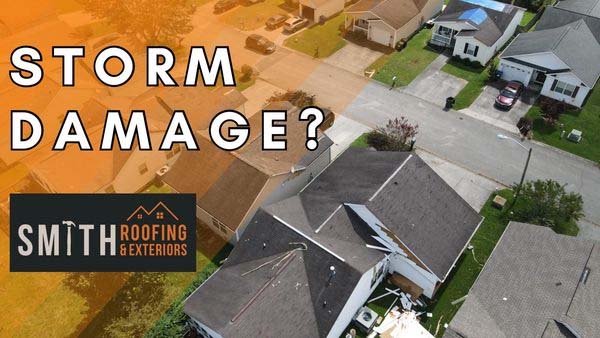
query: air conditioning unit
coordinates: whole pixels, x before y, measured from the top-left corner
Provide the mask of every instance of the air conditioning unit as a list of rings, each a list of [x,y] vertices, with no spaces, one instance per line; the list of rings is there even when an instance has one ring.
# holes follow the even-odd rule
[[[378,318],[378,314],[374,311],[366,306],[363,306],[358,312],[354,319],[358,325],[360,329],[366,333],[370,332],[374,326]]]
[[[160,168],[160,169],[156,171],[156,174],[157,178],[161,178],[162,177],[169,171],[170,167],[167,165],[164,166]]]

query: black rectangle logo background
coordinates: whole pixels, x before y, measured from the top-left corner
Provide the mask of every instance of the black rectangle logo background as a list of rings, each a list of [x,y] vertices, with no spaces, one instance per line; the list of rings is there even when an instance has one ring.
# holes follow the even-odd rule
[[[116,272],[137,271],[196,271],[195,194],[10,194],[10,271],[47,272],[57,272],[112,271]],[[187,228],[187,256],[182,256],[124,257],[119,255],[119,227],[140,205],[149,210],[159,203],[163,202],[179,219],[178,224],[185,224]],[[60,223],[64,220],[71,220],[78,224],[94,224],[95,228],[90,234],[90,256],[83,256],[83,230],[72,231],[72,256],[66,256],[66,231],[60,231],[60,248],[59,256],[38,256],[37,231],[38,224],[59,224],[59,227],[66,227]],[[117,224],[117,256],[99,256],[100,224]],[[22,242],[18,235],[18,227],[21,223],[33,226],[34,234],[27,237],[33,242],[33,253],[27,257],[19,255],[17,249]],[[133,218],[130,223],[138,223]]]

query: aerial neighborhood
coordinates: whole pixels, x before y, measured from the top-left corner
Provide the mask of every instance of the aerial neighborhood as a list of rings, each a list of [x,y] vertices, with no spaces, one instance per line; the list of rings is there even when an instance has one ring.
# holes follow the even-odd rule
[[[5,56],[17,45],[83,45],[90,54],[113,45],[126,46],[143,70],[146,46],[166,44],[183,60],[188,46],[204,45],[209,56],[218,45],[229,47],[236,86],[146,86],[143,76],[135,74],[123,87],[107,87],[94,78],[93,58],[81,59],[74,67],[81,84],[74,87],[61,86],[60,62],[46,59],[44,81],[37,87],[19,89],[0,79],[0,101],[17,102],[21,109],[35,111],[46,121],[44,133],[52,135],[59,130],[68,110],[77,109],[91,143],[100,143],[106,110],[144,111],[152,144],[159,144],[176,110],[185,110],[199,150],[186,149],[184,142],[166,151],[141,149],[137,142],[128,150],[82,150],[74,144],[59,152],[52,150],[53,139],[45,137],[34,151],[11,152],[10,126],[3,123],[0,154],[0,243],[8,244],[10,195],[16,193],[195,193],[197,265],[196,272],[166,273],[41,273],[42,279],[0,271],[0,308],[12,308],[30,298],[17,312],[0,313],[0,336],[179,337],[226,338],[244,337],[411,338],[600,337],[600,89],[600,0],[272,0],[122,1],[103,11],[91,0],[36,1],[21,19],[0,13],[0,49]],[[249,141],[236,150],[223,150],[211,141],[210,123],[217,113],[227,110],[239,111],[248,123]],[[286,150],[266,150],[263,143],[263,111],[285,111]],[[320,107],[325,119],[317,128],[314,151],[305,146],[310,122],[299,117],[305,107]],[[182,80],[185,69],[175,64],[170,74]],[[3,12],[18,12],[16,4],[7,4]],[[219,132],[231,136],[232,125],[224,125]],[[152,18],[156,25],[149,29],[143,19]],[[13,66],[3,61],[0,67],[6,73]],[[3,293],[18,286],[25,291]]]

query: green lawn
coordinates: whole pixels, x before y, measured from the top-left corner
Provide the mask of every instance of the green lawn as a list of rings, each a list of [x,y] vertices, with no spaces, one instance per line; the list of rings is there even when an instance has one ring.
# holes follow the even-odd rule
[[[388,85],[392,85],[392,77],[397,76],[396,86],[406,86],[424,70],[439,54],[427,46],[427,42],[431,39],[431,30],[427,29],[423,29],[409,40],[406,47],[401,51],[382,56],[367,68],[366,71],[375,70],[374,79]]]
[[[547,126],[541,117],[540,108],[537,104],[531,107],[527,115],[534,120],[533,133],[533,138],[537,140],[596,162],[600,164],[600,90],[596,89],[590,95],[582,110],[579,112],[570,111],[561,115],[559,122],[565,125],[562,128]],[[580,143],[575,143],[566,139],[566,135],[573,129],[577,129],[583,131],[583,137]],[[562,130],[565,130],[565,137],[561,139],[560,135]]]
[[[468,81],[467,85],[459,92],[455,98],[456,100],[455,104],[453,108],[457,110],[469,107],[477,98],[482,92],[488,78],[487,70],[483,67],[478,67],[478,68],[466,65],[454,59],[450,59],[447,64],[442,67],[442,71],[463,79]]]
[[[367,137],[368,133],[364,133],[351,143],[351,147],[362,148],[368,148],[369,146],[367,142]]]
[[[299,33],[288,38],[284,42],[284,46],[294,49],[313,57],[322,58],[328,57],[346,45],[346,41],[340,36],[340,27],[344,22],[344,14],[340,14],[328,20],[323,25],[317,24]]]
[[[144,193],[172,193],[172,191],[168,185],[164,184],[161,186],[160,187],[154,184],[153,184],[149,186],[144,190]]]
[[[524,14],[520,23],[521,26],[525,26],[530,23],[530,22],[534,17],[536,14],[537,13],[529,10],[527,10]]]

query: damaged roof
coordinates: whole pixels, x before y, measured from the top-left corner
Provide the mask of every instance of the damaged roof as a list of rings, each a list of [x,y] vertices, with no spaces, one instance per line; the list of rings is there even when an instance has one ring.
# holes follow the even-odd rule
[[[486,337],[492,338],[517,337],[594,337],[600,332],[600,323],[597,319],[600,308],[600,279],[598,273],[600,269],[600,243],[554,233],[550,228],[535,225],[511,222],[507,228],[469,293],[466,300],[450,324],[444,336],[448,338],[461,337],[465,338]]]
[[[488,46],[492,46],[502,36],[517,13],[524,10],[523,8],[491,0],[452,0],[448,4],[440,16],[434,21],[439,22],[465,22],[473,26],[473,30],[462,30],[456,36],[471,36]]]

